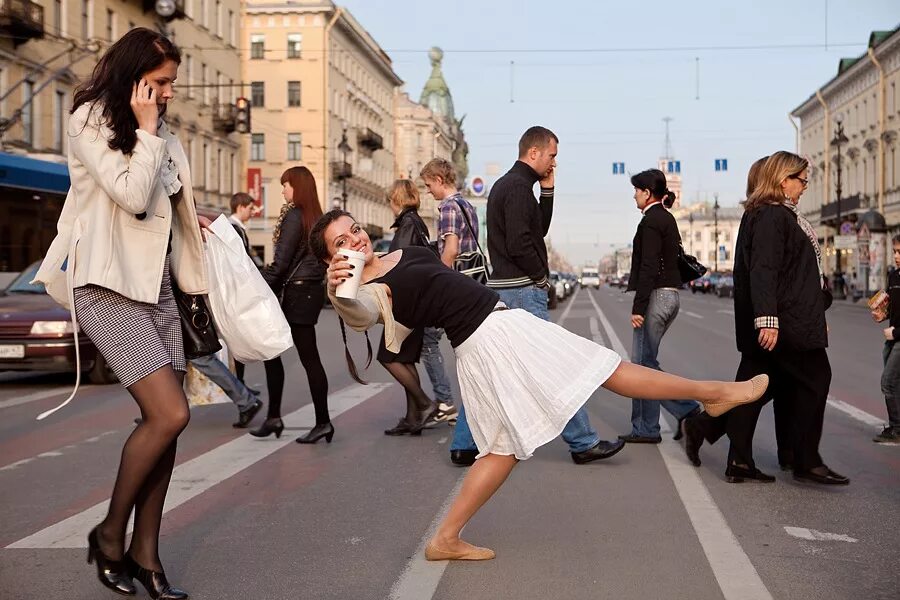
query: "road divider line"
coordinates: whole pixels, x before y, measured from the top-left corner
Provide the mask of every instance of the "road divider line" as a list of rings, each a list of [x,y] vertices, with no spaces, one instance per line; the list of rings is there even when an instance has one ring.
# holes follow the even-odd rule
[[[829,395],[827,401],[828,405],[844,413],[854,419],[868,426],[879,427],[885,425],[885,420],[875,416],[846,402],[837,399],[833,396]]]
[[[609,321],[604,313],[600,308],[593,295],[589,293],[589,296],[595,310],[606,332],[612,346],[612,350],[619,354],[623,360],[629,360],[630,355],[619,338],[615,334]]]
[[[245,434],[176,467],[173,474],[163,513],[172,510],[274,453],[294,441],[294,435],[287,434],[278,439],[261,440]],[[11,544],[6,548],[86,548],[86,533],[104,518],[109,501],[104,501],[81,512]],[[333,419],[394,385],[389,383],[372,383],[366,386],[353,385],[329,396],[329,408]],[[315,423],[313,404],[309,404],[283,417],[287,429],[310,429]]]
[[[427,561],[424,556],[424,550],[428,542],[433,536],[439,524],[445,517],[453,501],[459,493],[465,474],[458,477],[458,479],[453,489],[444,502],[426,532],[421,539],[414,553],[405,566],[399,578],[393,585],[389,596],[390,600],[419,600],[432,598],[442,577],[444,572],[450,561]]]
[[[565,310],[563,312],[556,324],[562,326],[564,322],[567,318],[576,298],[581,290],[581,288],[577,288],[574,294],[569,300]]]
[[[689,311],[685,310],[681,310],[680,312],[694,318],[701,319],[705,318],[703,317],[705,316]]]
[[[815,530],[804,528],[785,526],[784,529],[788,535],[801,539],[813,541],[839,541],[855,543],[859,540],[845,534],[838,534],[822,532]]]
[[[673,482],[725,600],[773,600],[771,595],[719,509],[699,475],[697,469],[688,463],[678,443],[666,439],[657,446],[670,477]],[[614,349],[624,356],[624,347],[599,306],[595,301],[594,306]],[[661,429],[667,420],[660,418]]]
[[[67,388],[44,390],[15,398],[4,400],[0,400],[0,409],[8,408],[32,402],[67,394],[71,391]],[[82,389],[88,389],[96,386],[82,386]]]

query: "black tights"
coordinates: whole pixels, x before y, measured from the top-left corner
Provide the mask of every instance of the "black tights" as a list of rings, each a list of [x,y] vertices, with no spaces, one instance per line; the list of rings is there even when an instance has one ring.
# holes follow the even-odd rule
[[[187,425],[190,417],[189,406],[182,387],[184,373],[174,371],[169,364],[127,388],[141,409],[142,421],[133,431],[124,445],[107,515],[97,529],[101,551],[111,559],[118,560],[123,556],[127,524],[133,508],[135,515],[135,527],[128,552],[137,563],[146,568],[158,571],[162,570],[158,549],[159,533],[164,503],[175,461],[177,438]]]
[[[431,400],[424,391],[421,386],[419,375],[415,364],[411,363],[407,363],[393,362],[389,363],[381,362],[382,366],[402,385],[406,393],[407,409],[406,417],[407,421],[417,420],[418,414],[428,409],[431,405]]]
[[[321,361],[317,348],[315,326],[291,324],[292,337],[308,379],[311,394],[315,410],[316,425],[326,424],[330,422],[327,399],[328,391],[328,385],[327,376]],[[281,418],[281,406],[284,383],[284,368],[280,356],[264,362],[266,375],[269,401],[267,419]]]

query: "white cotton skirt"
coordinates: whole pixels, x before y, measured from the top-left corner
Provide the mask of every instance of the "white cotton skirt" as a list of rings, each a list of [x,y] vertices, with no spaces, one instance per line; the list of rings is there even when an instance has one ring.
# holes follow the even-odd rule
[[[520,461],[531,457],[535,449],[557,437],[576,412],[618,367],[622,358],[613,351],[520,309],[494,311],[472,335],[456,348],[458,378],[468,423],[481,457],[488,454],[515,455]]]

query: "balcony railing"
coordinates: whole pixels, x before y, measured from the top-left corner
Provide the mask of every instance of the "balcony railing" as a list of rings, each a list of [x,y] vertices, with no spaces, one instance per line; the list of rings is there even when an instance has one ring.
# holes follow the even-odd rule
[[[334,161],[331,163],[332,167],[332,178],[335,180],[349,179],[353,176],[352,171],[352,165],[348,162],[338,161]]]
[[[216,100],[213,105],[213,126],[214,130],[226,135],[236,131],[236,117],[237,111],[234,104],[227,103],[221,104]]]
[[[374,152],[383,148],[383,137],[369,128],[366,128],[361,131],[358,137],[358,141],[359,145]]]
[[[32,39],[38,39],[44,37],[44,19],[42,6],[29,0],[0,0],[0,31],[14,38],[14,44],[18,45]]]

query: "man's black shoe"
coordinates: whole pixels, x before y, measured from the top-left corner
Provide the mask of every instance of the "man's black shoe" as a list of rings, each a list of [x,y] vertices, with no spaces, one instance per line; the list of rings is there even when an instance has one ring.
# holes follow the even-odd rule
[[[701,461],[699,455],[699,451],[705,439],[697,421],[692,418],[688,418],[683,421],[681,426],[684,438],[684,445],[686,454],[690,462],[696,467],[701,466]]]
[[[571,452],[572,460],[577,464],[585,464],[594,461],[608,458],[619,452],[625,445],[625,441],[621,440],[613,442],[601,440],[594,446],[582,452]]]
[[[258,399],[253,402],[248,409],[239,413],[239,418],[237,422],[233,423],[233,428],[246,428],[262,407],[264,403]]]
[[[800,471],[794,470],[793,474],[794,480],[816,483],[826,485],[848,485],[851,481],[846,477],[835,472],[823,465],[807,471]]]
[[[673,435],[673,440],[678,441],[683,437],[682,423],[687,419],[697,416],[702,413],[702,409],[698,406],[689,413],[682,417],[676,420],[677,422],[674,437]]]
[[[752,482],[769,483],[775,482],[775,477],[767,474],[754,467],[754,468],[743,467],[729,463],[725,471],[726,479],[730,483],[743,483],[746,481]]]
[[[627,443],[639,443],[656,444],[661,443],[662,439],[661,436],[650,437],[648,436],[641,436],[633,434],[629,434],[625,435],[619,435],[618,439],[623,441]]]
[[[478,454],[478,450],[451,450],[450,455],[451,462],[455,465],[460,466],[471,466],[475,461]]]

